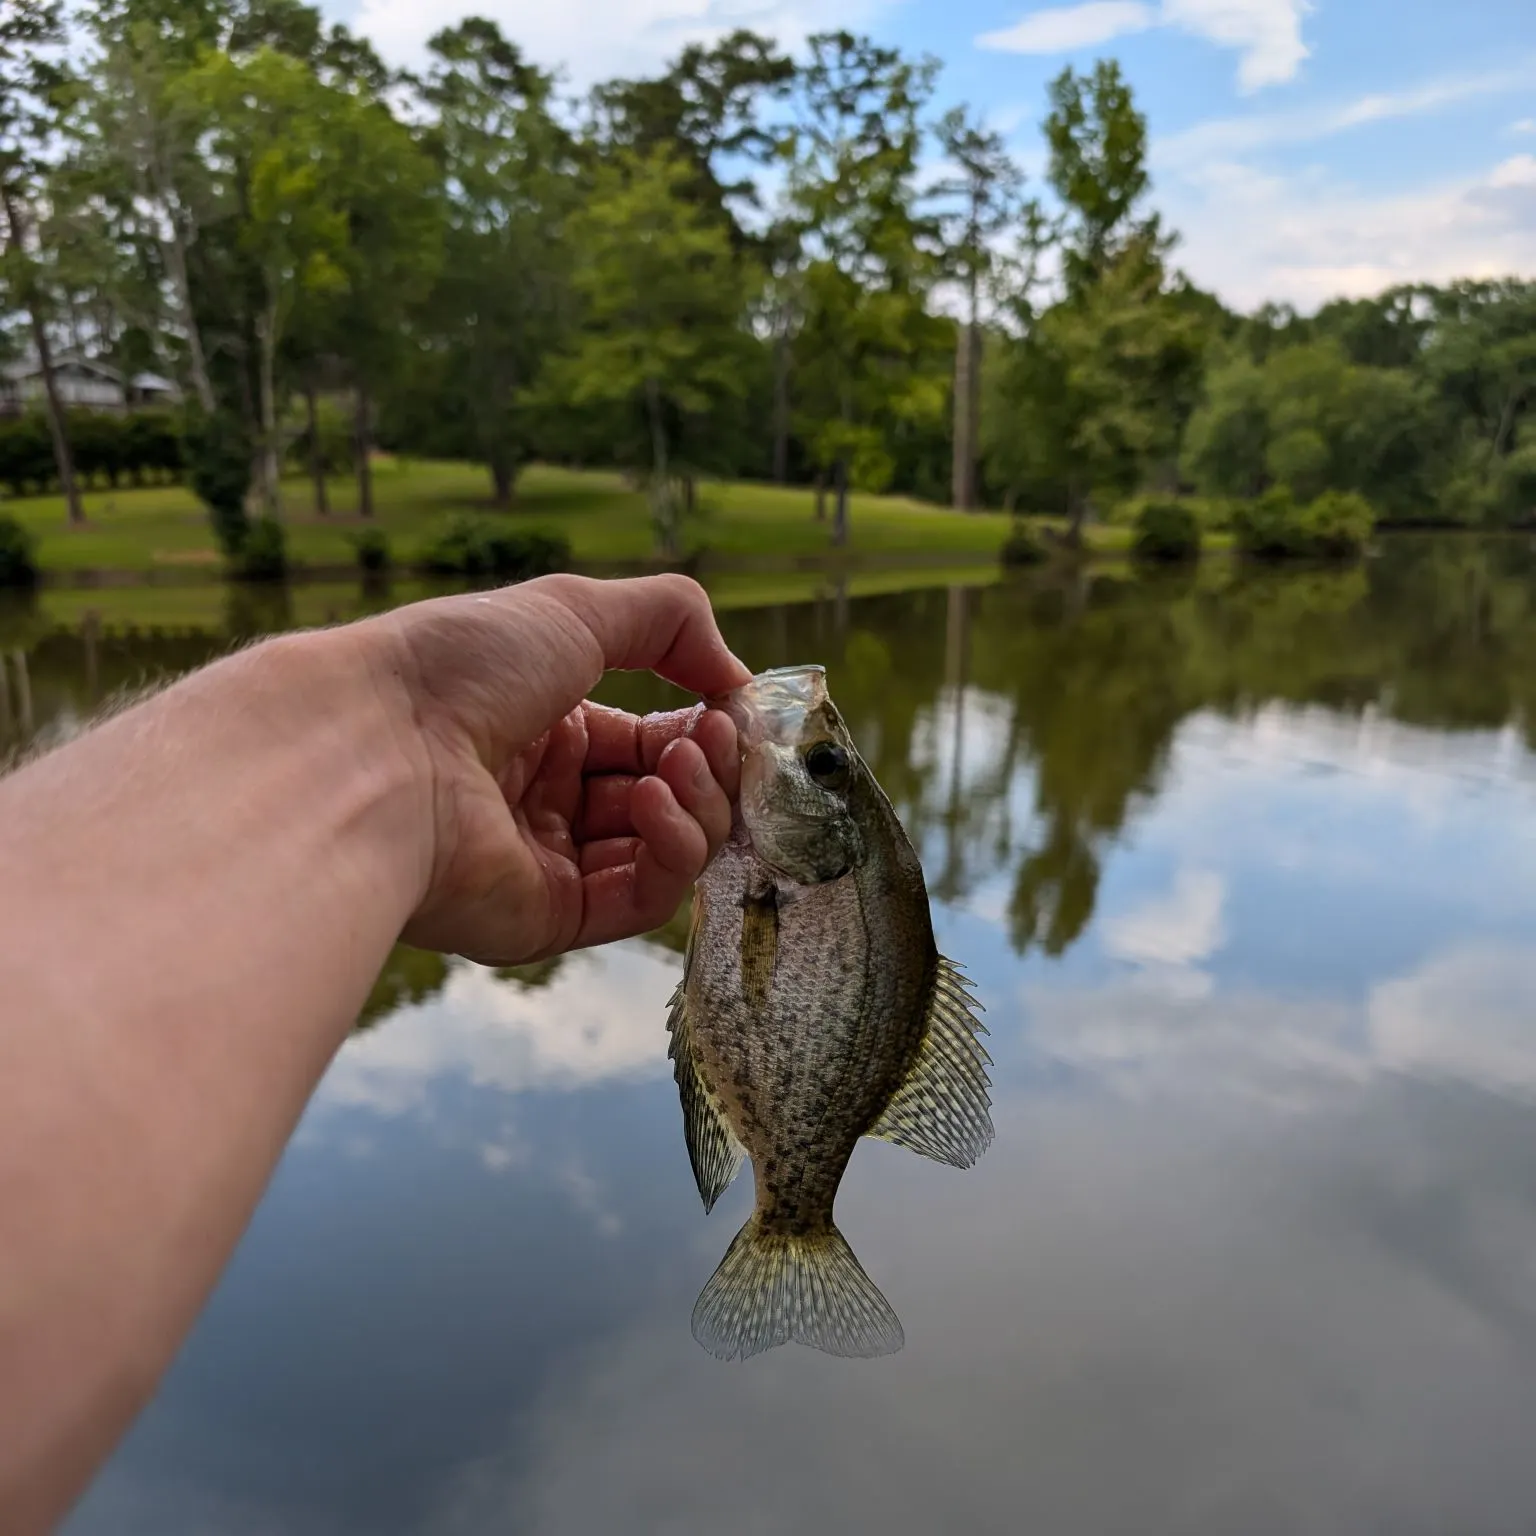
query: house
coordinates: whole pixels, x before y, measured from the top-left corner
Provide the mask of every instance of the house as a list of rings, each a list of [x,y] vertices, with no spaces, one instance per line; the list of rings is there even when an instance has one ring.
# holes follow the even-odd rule
[[[141,372],[126,378],[108,364],[73,353],[61,353],[54,358],[54,381],[60,399],[66,408],[114,411],[179,402],[181,390],[171,381],[153,373]],[[16,415],[41,405],[45,394],[41,368],[33,358],[0,367],[0,415]]]

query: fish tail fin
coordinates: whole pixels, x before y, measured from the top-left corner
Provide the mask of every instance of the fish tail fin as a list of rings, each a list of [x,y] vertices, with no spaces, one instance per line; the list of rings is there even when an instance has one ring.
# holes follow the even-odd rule
[[[837,1356],[867,1358],[894,1353],[905,1343],[902,1327],[893,1309],[864,1271],[840,1232],[830,1224],[815,1233],[794,1236],[764,1231],[755,1213],[737,1234],[692,1311],[692,1331],[699,1344],[721,1359],[743,1359],[793,1340]]]

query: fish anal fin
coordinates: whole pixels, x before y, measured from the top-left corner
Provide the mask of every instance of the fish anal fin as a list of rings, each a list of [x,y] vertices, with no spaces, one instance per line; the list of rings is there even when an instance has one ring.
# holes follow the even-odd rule
[[[671,1040],[668,1053],[674,1064],[674,1077],[679,1093],[683,1115],[685,1139],[700,1196],[708,1212],[739,1172],[746,1155],[715,1098],[699,1074],[688,1018],[686,984],[679,984],[671,1000],[668,1024]]]
[[[695,1305],[691,1323],[695,1339],[722,1360],[744,1359],[788,1342],[799,1342],[840,1357],[871,1358],[896,1352],[904,1345],[901,1323],[881,1292],[867,1276],[842,1235],[831,1224],[818,1232],[794,1236],[765,1232],[755,1213],[738,1233]]]
[[[941,957],[930,1000],[922,1045],[907,1075],[868,1135],[902,1146],[934,1160],[965,1169],[973,1165],[991,1143],[993,1132],[990,1111],[989,1057],[978,1037],[987,1032],[974,1011],[979,1008],[958,968]]]

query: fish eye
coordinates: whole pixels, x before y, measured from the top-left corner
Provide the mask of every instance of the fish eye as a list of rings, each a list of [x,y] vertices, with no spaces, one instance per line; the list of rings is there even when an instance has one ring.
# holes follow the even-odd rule
[[[806,751],[804,757],[806,769],[813,778],[823,782],[834,781],[846,772],[848,765],[848,754],[838,745],[830,740],[813,743]]]

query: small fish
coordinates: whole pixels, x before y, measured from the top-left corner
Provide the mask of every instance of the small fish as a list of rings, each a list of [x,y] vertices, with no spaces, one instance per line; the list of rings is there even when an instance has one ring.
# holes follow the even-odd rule
[[[958,1168],[973,1165],[992,1139],[986,1054],[969,982],[936,949],[922,867],[890,803],[860,756],[827,692],[824,668],[805,666],[769,670],[718,701],[738,725],[743,751],[741,795],[733,834],[697,882],[682,981],[672,997],[668,1025],[690,1159],[707,1212],[750,1156],[756,1187],[756,1206],[697,1301],[691,1322],[695,1339],[722,1359],[744,1358],[793,1340],[840,1356],[869,1357],[896,1352],[904,1342],[901,1323],[833,1223],[833,1205],[845,1168],[861,1137],[881,1138]]]

